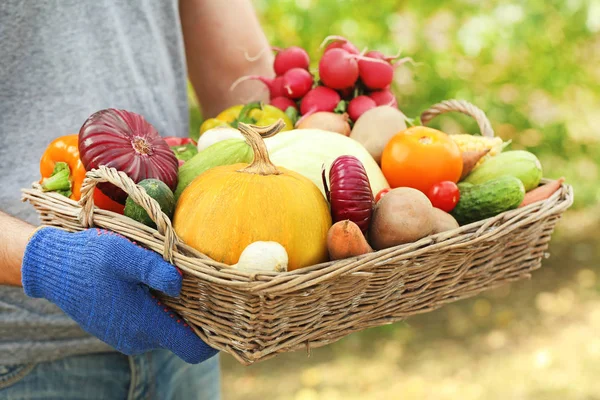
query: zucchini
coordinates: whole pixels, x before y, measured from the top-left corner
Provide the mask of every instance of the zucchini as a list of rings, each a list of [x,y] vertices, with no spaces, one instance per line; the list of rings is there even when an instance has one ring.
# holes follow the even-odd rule
[[[538,186],[542,178],[542,167],[538,158],[532,153],[522,150],[516,150],[512,151],[507,151],[490,158],[474,170],[462,181],[476,185],[507,175],[515,177],[521,180],[524,185],[526,192]]]
[[[197,146],[192,143],[188,143],[183,145],[169,146],[174,153],[178,160],[187,161],[191,158],[198,153]]]
[[[157,201],[160,206],[162,211],[171,219],[175,209],[175,199],[173,194],[169,187],[162,181],[155,179],[146,179],[139,182],[138,185],[145,189],[146,193],[152,198]],[[152,220],[143,207],[137,204],[129,197],[127,197],[124,210],[124,215],[155,229],[156,225]]]
[[[501,213],[518,207],[524,199],[525,193],[525,188],[521,180],[515,177],[506,175],[486,182],[478,185],[461,185],[459,201],[451,213],[461,226],[495,216]]]
[[[175,193],[175,200],[179,198],[186,187],[199,175],[208,170],[217,166],[229,165],[239,163],[250,163],[253,159],[253,152],[251,148],[244,139],[237,139],[233,138],[220,141],[200,151],[179,168],[178,175],[178,184]]]

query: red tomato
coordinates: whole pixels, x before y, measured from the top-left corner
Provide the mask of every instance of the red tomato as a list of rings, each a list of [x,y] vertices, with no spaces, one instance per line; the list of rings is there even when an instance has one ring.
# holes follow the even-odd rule
[[[194,145],[198,145],[197,144],[194,140],[190,138],[170,137],[163,137],[163,138],[167,143],[170,146],[182,146],[187,144],[190,143]]]
[[[442,181],[432,186],[430,190],[428,191],[427,196],[430,200],[433,206],[446,212],[450,212],[454,209],[460,198],[460,194],[458,186],[453,181]]]
[[[377,203],[385,194],[392,190],[391,188],[385,188],[378,192],[375,198],[375,202]]]

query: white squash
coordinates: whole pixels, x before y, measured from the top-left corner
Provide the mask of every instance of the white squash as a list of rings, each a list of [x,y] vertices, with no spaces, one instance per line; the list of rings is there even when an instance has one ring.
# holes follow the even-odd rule
[[[295,129],[288,131],[280,132],[274,136],[265,139],[270,158],[274,165],[290,169],[307,177],[325,194],[322,181],[322,167],[326,167],[326,176],[328,176],[331,163],[338,157],[342,155],[353,155],[361,161],[367,173],[374,196],[381,190],[390,187],[380,168],[368,151],[356,140],[336,133],[317,129]]]
[[[199,152],[214,144],[224,140],[235,138],[238,139],[242,139],[244,138],[240,131],[231,127],[219,126],[208,130],[201,135],[198,140],[197,144],[197,148]]]

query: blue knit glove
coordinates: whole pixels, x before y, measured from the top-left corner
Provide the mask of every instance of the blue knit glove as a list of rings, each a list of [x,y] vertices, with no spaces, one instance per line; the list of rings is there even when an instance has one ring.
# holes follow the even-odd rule
[[[71,233],[55,228],[40,228],[31,238],[26,248],[22,266],[22,281],[25,293],[30,297],[45,298],[58,306],[85,330],[124,354],[133,355],[160,348],[168,349],[188,363],[198,363],[215,355],[217,351],[204,343],[183,320],[159,302],[149,291],[149,287],[165,293],[170,296],[177,296],[181,290],[182,278],[180,272],[156,253],[138,246],[122,236],[108,230],[90,229],[75,233]]]

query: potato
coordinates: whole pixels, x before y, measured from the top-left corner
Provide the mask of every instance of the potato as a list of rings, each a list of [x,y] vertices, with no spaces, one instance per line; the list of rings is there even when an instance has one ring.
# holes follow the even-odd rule
[[[378,106],[367,111],[361,115],[356,122],[349,136],[362,144],[369,152],[378,163],[380,163],[382,153],[386,145],[393,136],[407,128],[406,123],[405,116],[401,111],[394,107],[388,106]]]
[[[440,233],[454,229],[459,228],[459,224],[453,216],[440,209],[433,207],[432,214],[434,222],[434,228],[432,234]]]
[[[429,199],[419,190],[404,187],[393,189],[381,198],[374,209],[370,229],[370,236],[372,247],[378,250],[401,244],[413,242],[431,234],[434,228],[433,207]]]

